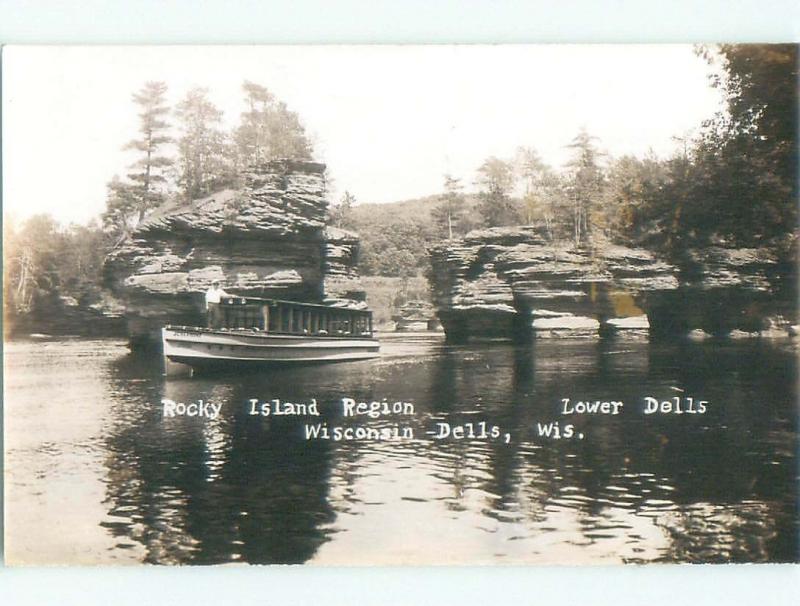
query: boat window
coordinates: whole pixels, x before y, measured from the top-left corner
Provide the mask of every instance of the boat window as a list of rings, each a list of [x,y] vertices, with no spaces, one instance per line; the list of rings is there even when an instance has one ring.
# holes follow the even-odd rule
[[[229,330],[262,330],[270,332],[304,335],[341,336],[359,336],[372,335],[373,327],[372,317],[369,312],[337,308],[325,308],[261,299],[252,299],[232,298],[221,305],[224,325]]]
[[[230,303],[222,306],[223,318],[223,326],[229,329],[263,329],[265,320],[261,306],[235,303]]]

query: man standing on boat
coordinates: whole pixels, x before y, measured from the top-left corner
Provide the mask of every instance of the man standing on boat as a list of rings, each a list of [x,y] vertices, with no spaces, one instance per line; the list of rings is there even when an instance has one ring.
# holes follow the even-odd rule
[[[214,280],[205,295],[207,318],[207,328],[220,328],[222,324],[222,310],[220,304],[222,296],[230,296],[222,289],[218,280]]]

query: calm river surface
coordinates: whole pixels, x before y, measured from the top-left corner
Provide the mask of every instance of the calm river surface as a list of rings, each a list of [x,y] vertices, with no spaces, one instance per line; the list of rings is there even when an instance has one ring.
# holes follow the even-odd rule
[[[131,355],[120,340],[53,340],[5,344],[5,423],[6,559],[13,563],[155,563],[159,564],[276,563],[365,564],[707,562],[797,561],[797,351],[790,343],[658,344],[542,340],[527,348],[504,345],[445,346],[440,335],[392,336],[383,339],[381,359],[312,367],[275,369],[247,375],[166,379],[157,356]],[[413,439],[385,441],[305,440],[304,425],[324,422],[332,427],[411,427]],[[415,415],[371,419],[342,417],[341,398],[413,402]],[[319,403],[320,417],[250,416],[250,399]],[[643,414],[643,397],[663,399],[685,396],[708,401],[706,414]],[[441,424],[481,423],[500,427],[499,439],[436,439],[428,434]],[[563,416],[561,399],[624,401],[620,415]],[[162,400],[190,403],[200,400],[223,405],[217,418],[164,417]],[[538,424],[574,424],[575,437],[557,440],[539,436]]]

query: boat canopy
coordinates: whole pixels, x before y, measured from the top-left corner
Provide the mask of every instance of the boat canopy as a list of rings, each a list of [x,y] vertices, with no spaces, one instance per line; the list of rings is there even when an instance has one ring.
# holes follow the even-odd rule
[[[251,297],[223,296],[220,303],[221,325],[214,328],[241,329],[251,329],[277,334],[329,336],[371,336],[373,331],[371,311],[334,307],[317,304]]]

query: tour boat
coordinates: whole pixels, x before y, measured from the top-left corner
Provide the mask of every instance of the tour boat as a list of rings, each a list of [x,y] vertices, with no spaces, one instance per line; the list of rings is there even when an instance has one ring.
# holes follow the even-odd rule
[[[307,363],[359,360],[379,357],[379,342],[373,335],[372,316],[370,311],[297,302],[247,297],[223,296],[209,328],[169,325],[162,328],[163,353],[169,375],[170,364],[183,364],[195,369],[215,369],[230,366],[261,364]]]

